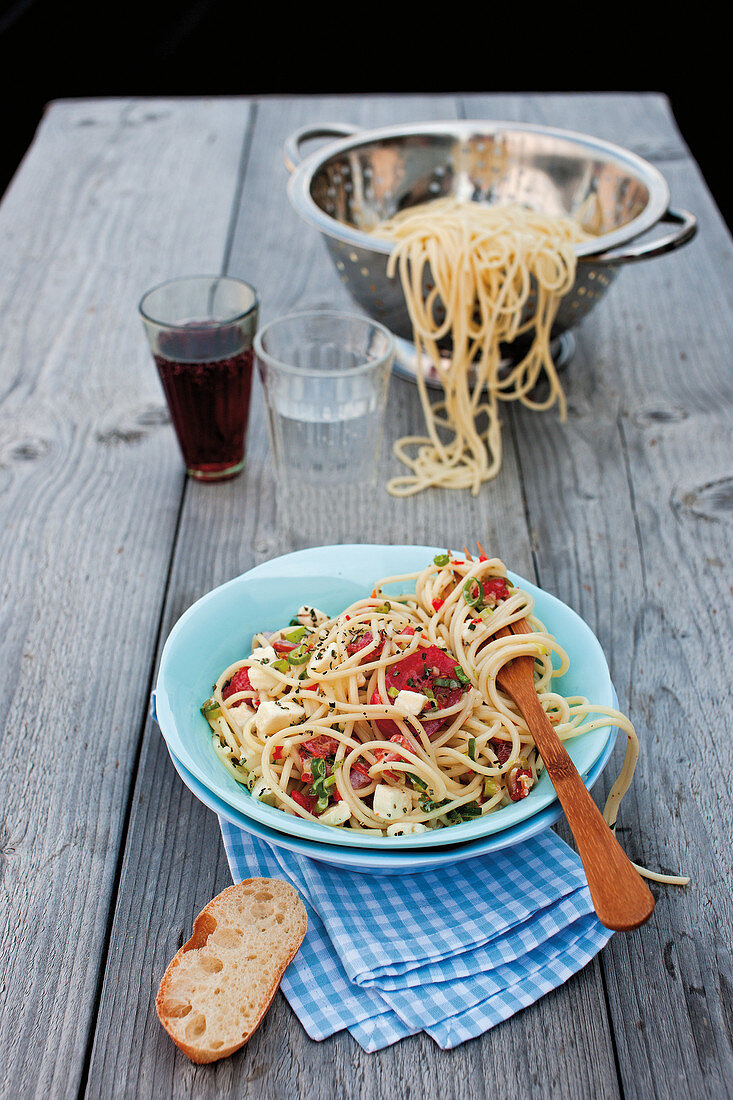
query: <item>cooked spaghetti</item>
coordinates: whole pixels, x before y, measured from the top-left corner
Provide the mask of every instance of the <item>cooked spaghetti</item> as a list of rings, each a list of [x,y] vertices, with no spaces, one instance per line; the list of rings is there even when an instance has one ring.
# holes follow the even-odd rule
[[[565,401],[551,352],[551,331],[561,299],[575,285],[576,245],[590,236],[574,218],[544,215],[517,204],[491,206],[448,197],[407,208],[374,229],[373,235],[396,242],[387,264],[388,276],[399,275],[413,331],[417,360],[417,380],[428,436],[406,436],[395,443],[395,453],[411,472],[394,478],[386,485],[391,495],[407,497],[432,485],[478,492],[482,483],[497,476],[503,459],[499,402],[517,401],[537,411],[558,404],[561,418],[565,416]],[[519,361],[507,366],[502,357],[502,347],[526,335],[530,345]],[[442,401],[432,404],[427,391],[426,370],[430,363],[436,370],[445,393]],[[544,374],[547,393],[538,398],[535,388]],[[441,356],[440,344],[450,340],[450,358]]]
[[[632,723],[615,709],[599,706],[582,697],[565,697],[553,688],[553,680],[568,669],[568,656],[534,614],[531,594],[513,586],[501,560],[481,557],[440,554],[421,572],[382,579],[371,593],[334,617],[304,605],[289,625],[272,633],[255,635],[251,654],[223,670],[202,710],[213,730],[213,746],[225,767],[254,797],[302,818],[380,836],[418,834],[488,814],[530,796],[543,767],[529,730],[515,703],[497,687],[497,671],[516,656],[533,656],[536,692],[561,741],[612,724],[623,730],[628,741],[623,768],[604,809],[607,822],[613,828],[621,799],[632,781],[639,745]],[[496,638],[497,630],[525,617],[533,632]],[[385,587],[412,586],[407,594],[384,596]]]

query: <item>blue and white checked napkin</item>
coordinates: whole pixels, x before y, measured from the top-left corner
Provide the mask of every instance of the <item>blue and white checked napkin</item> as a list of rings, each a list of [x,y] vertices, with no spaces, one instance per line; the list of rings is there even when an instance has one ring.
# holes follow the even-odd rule
[[[310,923],[303,945],[283,977],[281,989],[310,1037],[319,1041],[345,1028],[370,1053],[423,1030],[444,1050],[478,1036],[568,980],[603,948],[613,934],[596,919],[579,857],[551,830],[512,848],[433,871],[403,876],[382,876],[342,870],[266,844],[219,817],[222,834],[234,882],[257,876],[285,878],[297,889],[306,906]]]

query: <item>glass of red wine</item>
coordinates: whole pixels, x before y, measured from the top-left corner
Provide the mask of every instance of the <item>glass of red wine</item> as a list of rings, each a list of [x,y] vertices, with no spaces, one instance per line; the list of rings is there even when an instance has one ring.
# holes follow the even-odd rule
[[[142,298],[139,308],[188,474],[193,478],[205,481],[220,481],[236,476],[243,468],[253,369],[253,341],[257,327],[259,302],[256,290],[241,280],[224,275],[183,277],[170,280],[151,289]]]

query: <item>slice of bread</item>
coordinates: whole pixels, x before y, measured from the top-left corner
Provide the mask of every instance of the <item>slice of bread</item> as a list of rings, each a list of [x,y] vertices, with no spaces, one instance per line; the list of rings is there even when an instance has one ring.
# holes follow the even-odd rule
[[[196,918],[191,938],[177,953],[164,973],[155,1002],[160,1021],[177,1046],[195,1063],[207,1063],[230,1055],[248,1041],[268,1011],[285,971],[299,949],[307,929],[307,913],[296,889],[280,879],[252,878],[228,888],[210,901]]]

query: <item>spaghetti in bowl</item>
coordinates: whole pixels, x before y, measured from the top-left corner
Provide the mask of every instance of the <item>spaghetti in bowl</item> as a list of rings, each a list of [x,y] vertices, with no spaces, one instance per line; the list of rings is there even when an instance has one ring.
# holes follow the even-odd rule
[[[507,617],[531,613],[542,626],[528,642],[546,650],[537,654],[540,690],[581,775],[586,776],[605,749],[614,726],[627,721],[613,709],[613,689],[602,649],[587,625],[568,607],[490,559],[472,561],[431,547],[335,546],[302,551],[265,564],[207,594],[180,618],[164,647],[156,689],[157,720],[172,752],[198,780],[226,803],[266,826],[325,844],[405,847],[456,844],[512,827],[555,802],[555,792],[520,721],[490,685],[494,675],[486,664],[477,679],[475,662],[492,632],[472,620],[489,621],[495,631]],[[502,577],[511,596],[487,597],[483,582]],[[447,589],[449,576],[461,573],[445,596],[427,594]],[[424,594],[415,604],[416,584]],[[319,609],[310,623],[307,609]],[[302,662],[304,643],[310,656]]]

